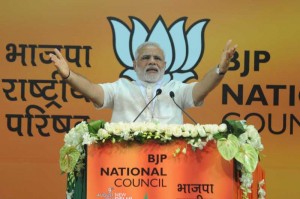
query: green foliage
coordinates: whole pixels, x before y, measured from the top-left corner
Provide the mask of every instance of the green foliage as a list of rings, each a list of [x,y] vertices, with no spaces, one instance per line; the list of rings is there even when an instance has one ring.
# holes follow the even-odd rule
[[[236,136],[237,137],[238,137],[246,131],[243,125],[242,121],[236,120],[224,120],[223,123],[225,123],[227,126],[227,133],[226,133],[227,135],[232,134]]]
[[[255,169],[258,163],[258,153],[252,146],[248,144],[243,144],[245,145],[241,145],[238,152],[235,157],[235,159],[241,163],[248,172],[254,172]]]
[[[213,136],[215,140],[219,140],[223,138],[227,138],[230,135],[236,135],[234,136],[238,137],[245,132],[245,129],[243,125],[242,121],[228,120],[224,120],[223,123],[225,123],[227,127],[227,131],[225,132],[220,132],[214,135]]]
[[[70,192],[74,189],[75,185],[76,178],[75,177],[74,172],[70,172],[72,173],[68,173],[67,180],[67,191]]]
[[[104,128],[104,126],[105,122],[102,120],[95,120],[97,121],[92,121],[88,123],[88,128],[90,133],[96,135],[98,131],[100,128]]]
[[[234,158],[236,155],[239,149],[239,141],[235,135],[229,134],[227,138],[222,138],[217,141],[217,146],[218,150],[223,158],[226,160],[230,160]]]
[[[227,136],[227,134],[225,133],[218,133],[214,135],[213,134],[213,138],[216,140],[223,139],[221,138],[226,138]]]
[[[148,197],[147,192],[144,197],[144,199],[148,199]]]
[[[227,121],[223,121],[227,126],[227,132],[218,134],[213,138],[217,139],[217,147],[220,153],[224,159],[229,160],[233,159],[234,158],[241,163],[248,172],[253,172],[255,169],[258,163],[258,153],[254,147],[249,144],[240,144],[238,138],[239,136],[245,132],[245,129],[242,122],[241,121],[229,120],[225,120]]]
[[[173,154],[174,158],[175,157],[181,152],[181,149],[182,148],[178,147]]]
[[[60,168],[63,173],[68,173],[73,172],[76,165],[78,161],[80,156],[80,152],[74,147],[63,146],[60,151]]]

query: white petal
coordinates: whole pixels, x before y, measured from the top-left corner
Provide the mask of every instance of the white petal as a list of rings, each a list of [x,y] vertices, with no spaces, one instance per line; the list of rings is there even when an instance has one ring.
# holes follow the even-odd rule
[[[131,35],[129,28],[121,21],[115,18],[109,18],[113,31],[114,35],[114,42],[113,40],[115,52],[118,59],[122,64],[127,66],[129,67],[133,67],[133,63],[132,62],[133,58],[131,55],[129,39],[130,41],[130,33]]]

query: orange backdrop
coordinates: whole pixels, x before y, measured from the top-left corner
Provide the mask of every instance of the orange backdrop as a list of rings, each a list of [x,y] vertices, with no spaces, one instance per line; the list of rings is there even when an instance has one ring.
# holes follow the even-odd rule
[[[168,27],[181,17],[187,17],[185,28],[187,29],[198,20],[209,19],[204,34],[205,47],[202,58],[195,71],[200,79],[213,66],[219,62],[221,52],[227,40],[232,39],[238,46],[240,68],[234,62],[222,83],[208,96],[204,105],[188,111],[200,123],[219,123],[226,114],[233,113],[232,119],[247,119],[249,124],[253,124],[260,129],[265,149],[262,164],[267,176],[267,198],[297,198],[300,193],[297,183],[300,176],[299,143],[300,134],[299,123],[299,53],[298,46],[300,41],[299,14],[300,2],[277,0],[255,1],[251,0],[241,1],[192,0],[188,1],[170,0],[161,1],[157,0],[149,1],[126,0],[122,1],[97,0],[83,1],[78,0],[50,1],[20,1],[12,0],[1,2],[0,11],[0,75],[1,79],[0,146],[0,199],[31,198],[65,198],[66,176],[60,174],[58,161],[60,148],[63,144],[63,134],[52,126],[60,127],[70,120],[70,127],[86,116],[92,119],[110,120],[111,112],[107,110],[96,111],[92,105],[63,85],[57,76],[51,77],[55,68],[39,57],[41,53],[51,50],[48,45],[64,46],[63,53],[66,47],[79,46],[81,68],[74,63],[69,64],[73,70],[87,77],[93,82],[110,82],[116,80],[124,67],[118,62],[113,47],[113,33],[107,17],[114,17],[122,21],[131,29],[132,27],[129,16],[137,17],[150,28],[160,15]],[[239,103],[225,91],[229,90],[240,97]],[[249,73],[243,77],[244,66],[249,66]],[[49,99],[38,95],[43,91]],[[88,62],[85,55],[89,51]],[[46,86],[53,89],[42,90]],[[15,46],[16,54],[12,53]],[[37,81],[41,87],[36,87]],[[71,53],[70,58],[76,56]]]

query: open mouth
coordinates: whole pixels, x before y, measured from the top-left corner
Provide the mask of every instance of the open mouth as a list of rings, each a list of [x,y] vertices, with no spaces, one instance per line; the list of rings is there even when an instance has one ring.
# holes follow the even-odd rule
[[[145,71],[148,72],[158,72],[158,69],[156,68],[149,68]]]

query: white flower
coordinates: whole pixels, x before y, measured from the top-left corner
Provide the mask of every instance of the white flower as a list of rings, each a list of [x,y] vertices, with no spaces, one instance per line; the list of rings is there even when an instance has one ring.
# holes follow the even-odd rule
[[[82,139],[81,135],[76,133],[75,128],[73,128],[65,135],[64,140],[65,144],[69,146],[76,146],[80,143]]]
[[[160,134],[165,132],[168,126],[167,124],[163,124],[157,123],[159,124],[156,124],[157,129],[156,130],[159,134],[160,132]]]
[[[131,131],[133,132],[134,136],[136,136],[143,132],[142,128],[144,128],[142,127],[146,125],[143,123],[131,123],[130,126]]]
[[[261,187],[265,184],[264,179],[259,182],[259,187]]]
[[[76,147],[76,149],[80,152],[82,152],[83,149],[81,145],[82,145],[83,139],[83,135],[86,133],[88,133],[88,127],[85,121],[84,121],[77,125],[69,131],[70,132],[66,134],[64,138],[65,143],[67,146],[71,146]]]
[[[198,148],[201,150],[206,146],[207,142],[203,142],[200,140],[198,140]]]
[[[180,126],[178,125],[172,125],[171,128],[171,132],[173,132],[173,136],[177,137],[181,137],[182,135],[182,131]]]
[[[253,125],[250,125],[246,126],[245,130],[246,128],[246,130],[249,134],[258,135],[259,134],[255,127]]]
[[[219,133],[219,126],[215,124],[206,124],[208,125],[204,125],[204,130],[205,128],[206,133],[215,134]]]
[[[167,137],[171,137],[173,136],[178,137],[182,136],[182,133],[180,125],[175,124],[171,124],[167,126],[165,130],[165,134]]]
[[[239,136],[239,140],[241,143],[245,143],[249,144],[255,148],[256,150],[261,151],[262,151],[264,147],[263,146],[261,142],[261,138],[258,132],[253,125],[248,125],[250,126],[246,126],[246,130],[245,133],[244,133]]]
[[[259,185],[258,195],[258,199],[265,199],[266,193],[267,192],[263,189],[264,183],[265,185],[264,179],[260,181],[258,185]]]
[[[128,123],[121,123],[122,132],[126,133],[130,133],[131,131],[131,125]]]
[[[244,194],[247,193],[251,193],[251,186],[253,182],[252,173],[246,172],[242,172],[242,175],[240,179],[241,184],[241,188],[244,192]]]
[[[108,131],[110,133],[112,133],[113,132],[113,128],[111,124],[112,123],[106,122],[104,126],[104,129]]]
[[[74,195],[74,190],[70,191],[72,192],[66,192],[67,198],[68,199],[72,199],[73,193]]]
[[[194,130],[195,128],[195,126],[191,124],[183,124],[182,127],[185,131],[190,131],[190,132]]]
[[[133,136],[137,136],[143,132],[141,131],[134,131]]]
[[[100,139],[101,140],[105,139],[109,137],[110,137],[110,135],[107,130],[103,129],[99,129],[97,133],[97,135]]]
[[[219,125],[218,130],[220,132],[226,132],[227,130],[227,125],[223,123]]]
[[[173,128],[172,130],[171,126],[167,126],[169,127],[166,127],[165,131],[165,135],[168,137],[172,137],[173,133]]]
[[[83,133],[88,132],[88,126],[86,122],[87,121],[82,121],[81,123],[75,126],[75,131],[80,134],[85,134]]]
[[[92,145],[90,144],[96,143],[97,138],[95,137],[90,136],[89,132],[85,132],[83,136],[83,140],[82,145]]]
[[[124,138],[123,139],[126,141],[131,140],[133,139],[131,135],[130,136],[130,132],[125,132],[127,131],[123,132],[122,132],[120,136]]]
[[[115,135],[116,135],[120,136],[123,130],[123,123],[116,123],[112,124],[112,126],[113,132],[111,132]]]
[[[206,146],[207,142],[202,142],[201,138],[200,140],[199,138],[197,141],[194,139],[192,139],[188,141],[188,145],[189,143],[192,147],[197,148],[199,148],[201,150]]]
[[[155,132],[157,130],[156,125],[155,123],[150,122],[148,123],[131,123],[130,126],[131,131],[136,132]]]
[[[183,137],[190,137],[192,133],[193,132],[194,132],[193,134],[195,135],[195,131],[197,133],[195,129],[195,126],[191,124],[184,124],[182,127],[183,130],[181,131],[183,131],[182,134]]]
[[[190,134],[190,136],[194,138],[198,136],[199,134],[196,128],[194,128],[194,129]]]
[[[159,139],[161,137],[161,133],[159,132],[155,132],[155,135],[154,139]]]
[[[258,199],[265,199],[266,193],[267,192],[263,189],[259,189],[258,194]]]
[[[244,133],[239,136],[239,141],[242,143],[247,143],[248,139],[248,135],[246,132]]]
[[[190,135],[189,131],[183,131],[182,134],[183,137],[189,137]]]
[[[196,130],[200,136],[201,137],[205,137],[206,136],[206,132],[203,126],[198,124],[195,126]]]
[[[157,125],[154,123],[148,123],[145,125],[147,128],[147,130],[145,131],[152,132],[156,132],[157,130]]]
[[[105,128],[110,134],[114,134],[115,135],[120,136],[123,131],[128,131],[128,125],[126,125],[123,123],[105,123],[104,129]]]

